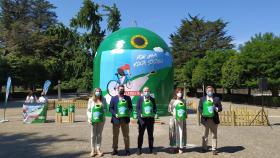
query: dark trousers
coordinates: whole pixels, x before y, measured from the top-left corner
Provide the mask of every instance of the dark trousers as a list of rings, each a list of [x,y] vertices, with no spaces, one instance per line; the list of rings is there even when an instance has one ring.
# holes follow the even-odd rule
[[[143,138],[146,128],[147,130],[148,136],[149,148],[152,149],[153,149],[153,145],[154,139],[153,135],[154,127],[154,118],[142,118],[143,121],[138,121],[138,127],[139,125],[138,133],[139,131],[138,140],[138,148],[140,148],[141,150],[143,143]]]

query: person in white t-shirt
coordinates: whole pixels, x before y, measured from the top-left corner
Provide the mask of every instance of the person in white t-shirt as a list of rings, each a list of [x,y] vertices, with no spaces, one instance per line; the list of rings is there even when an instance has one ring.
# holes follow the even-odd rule
[[[28,96],[26,98],[25,103],[34,103],[38,100],[37,99],[36,95],[33,94],[33,91],[29,91]]]
[[[38,103],[47,103],[48,101],[47,96],[46,98],[45,92],[42,92],[41,95],[38,100]]]

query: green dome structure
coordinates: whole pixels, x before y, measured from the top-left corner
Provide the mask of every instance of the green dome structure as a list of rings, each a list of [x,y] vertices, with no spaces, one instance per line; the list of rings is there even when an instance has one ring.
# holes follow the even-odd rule
[[[173,92],[173,60],[168,46],[163,39],[153,32],[144,28],[136,27],[132,27],[119,30],[106,37],[101,43],[94,58],[93,88],[101,87],[103,94],[109,104],[111,97],[117,95],[117,89],[118,85],[123,84],[125,87],[125,94],[131,96],[134,108],[138,99],[141,95],[142,89],[147,86],[149,87],[152,95],[156,100],[158,111],[158,116],[167,115],[167,108]]]

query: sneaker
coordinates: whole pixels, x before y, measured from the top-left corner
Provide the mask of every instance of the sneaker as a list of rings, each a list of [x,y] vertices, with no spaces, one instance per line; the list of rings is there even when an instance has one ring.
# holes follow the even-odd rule
[[[118,151],[117,150],[113,150],[112,155],[117,155],[118,153]]]

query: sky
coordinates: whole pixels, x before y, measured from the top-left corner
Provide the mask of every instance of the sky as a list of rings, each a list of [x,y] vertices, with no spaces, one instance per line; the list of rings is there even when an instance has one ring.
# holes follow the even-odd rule
[[[280,35],[280,22],[279,18],[280,14],[280,0],[201,0],[126,0],[94,0],[97,4],[111,5],[115,2],[121,13],[121,28],[136,26],[135,25],[134,21],[136,21],[138,27],[143,27],[151,30],[161,36],[170,46],[170,40],[169,38],[170,34],[176,32],[176,30],[180,25],[182,19],[187,18],[189,13],[194,16],[198,15],[206,20],[214,20],[221,19],[229,23],[226,29],[228,35],[232,36],[234,40],[233,43],[237,46],[249,40],[253,36],[258,33],[272,32],[276,35]],[[76,15],[82,5],[83,0],[48,0],[57,7],[55,11],[58,17],[58,20],[68,26],[70,22],[70,19]],[[100,24],[104,30],[106,27],[106,20]]]

